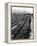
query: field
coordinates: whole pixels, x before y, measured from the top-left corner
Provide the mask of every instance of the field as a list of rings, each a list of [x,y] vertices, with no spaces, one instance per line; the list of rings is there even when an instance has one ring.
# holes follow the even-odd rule
[[[11,16],[11,39],[29,39],[30,38],[31,26],[30,27],[31,23],[31,16],[32,18],[33,14],[26,13],[28,14],[20,13],[12,13]]]

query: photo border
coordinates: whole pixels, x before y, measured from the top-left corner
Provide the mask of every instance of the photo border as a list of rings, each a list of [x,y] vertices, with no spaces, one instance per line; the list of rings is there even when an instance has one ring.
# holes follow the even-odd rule
[[[36,16],[35,11],[37,10],[35,10],[37,7],[35,7],[35,4],[27,3],[8,3],[8,27],[7,25],[8,29],[7,31],[8,31],[7,41],[8,40],[7,42],[10,43],[27,43],[25,42],[29,43],[27,42],[32,42],[36,41],[37,38],[35,36],[36,36],[35,32],[36,34],[35,25],[35,14]],[[35,8],[34,9],[33,13],[34,12],[34,40],[11,40],[11,30],[10,32],[11,28],[11,6],[24,6],[25,7],[26,6]]]

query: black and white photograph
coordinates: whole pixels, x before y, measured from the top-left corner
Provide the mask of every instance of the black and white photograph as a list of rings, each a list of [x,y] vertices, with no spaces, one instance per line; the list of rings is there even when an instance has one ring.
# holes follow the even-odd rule
[[[34,39],[34,15],[33,17],[34,12],[33,7],[29,7],[17,6],[11,6],[11,40],[17,40],[21,39],[19,40],[26,39]]]
[[[37,14],[36,10],[37,12],[37,8],[36,4],[28,3],[8,3],[4,6],[6,6],[5,9],[5,41],[8,43],[24,43],[33,42],[37,41]]]

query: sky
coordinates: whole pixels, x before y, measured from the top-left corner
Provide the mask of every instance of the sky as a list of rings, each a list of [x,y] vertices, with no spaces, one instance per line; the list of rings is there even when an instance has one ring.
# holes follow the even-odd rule
[[[33,8],[21,7],[12,7],[12,12],[15,13],[33,13]]]

